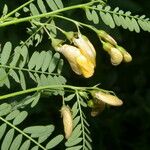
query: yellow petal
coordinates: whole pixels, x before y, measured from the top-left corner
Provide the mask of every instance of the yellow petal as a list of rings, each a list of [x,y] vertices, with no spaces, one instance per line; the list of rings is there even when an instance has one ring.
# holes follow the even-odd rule
[[[76,58],[76,60],[81,71],[84,77],[87,78],[91,77],[94,73],[94,66],[91,62],[86,59],[87,58],[82,55],[80,55],[80,56]]]
[[[81,53],[90,61],[93,63],[93,64],[95,68],[96,62],[96,52],[94,47],[90,41],[89,41],[87,37],[80,34],[79,33],[78,38],[74,38],[73,41],[74,45],[75,45],[79,48]]]
[[[70,45],[65,44],[62,46],[57,48],[57,52],[58,51],[64,55],[68,61],[72,69],[76,74],[81,75],[82,74],[78,65],[76,61],[76,58],[80,56],[81,54],[80,50],[79,49],[75,47]]]

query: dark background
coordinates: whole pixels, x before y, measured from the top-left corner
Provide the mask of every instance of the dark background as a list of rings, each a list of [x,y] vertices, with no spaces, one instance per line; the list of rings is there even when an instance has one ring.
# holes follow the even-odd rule
[[[90,108],[87,112],[87,117],[90,124],[91,135],[93,140],[93,150],[150,150],[150,145],[149,141],[150,137],[150,86],[149,82],[150,72],[149,66],[150,56],[150,34],[141,30],[141,33],[130,32],[119,27],[112,30],[101,22],[101,23],[95,27],[103,29],[112,35],[117,41],[121,45],[132,55],[133,59],[132,63],[126,64],[123,63],[117,67],[111,66],[108,55],[102,50],[102,46],[96,35],[91,31],[85,28],[81,30],[93,43],[97,52],[97,65],[94,76],[89,79],[85,79],[76,75],[71,71],[70,67],[65,64],[63,71],[63,75],[67,78],[69,84],[80,86],[92,86],[100,82],[100,87],[105,89],[112,90],[124,101],[124,105],[118,108],[114,107],[106,108],[104,112],[100,116],[93,118],[90,115]],[[61,100],[58,96],[53,98],[42,98],[37,107],[33,109],[25,124],[21,126],[41,124],[55,123],[57,129],[56,133],[62,132],[62,123],[60,117],[59,110],[61,106]],[[118,6],[125,11],[131,11],[134,15],[138,14],[141,15],[145,14],[150,17],[150,0],[140,0],[136,1],[132,0],[109,0],[108,4],[114,8]],[[21,40],[25,40],[29,36],[25,33],[28,23],[22,23],[22,24],[1,28],[0,29],[0,42],[2,45],[7,41],[11,41],[15,47],[17,46]],[[76,10],[66,15],[88,23],[82,11]],[[17,1],[9,1],[8,4],[11,10],[21,4]],[[65,5],[86,2],[82,0],[72,1],[66,0]],[[46,49],[50,45],[45,39],[46,43],[40,44],[39,48]],[[62,27],[72,30],[65,22],[58,22]],[[60,147],[57,149],[65,149]],[[1,90],[2,94],[5,91]]]

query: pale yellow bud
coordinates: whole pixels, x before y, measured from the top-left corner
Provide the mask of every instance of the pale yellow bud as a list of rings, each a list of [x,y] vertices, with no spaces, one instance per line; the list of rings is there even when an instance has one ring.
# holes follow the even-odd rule
[[[87,61],[91,61],[93,64],[95,68],[96,64],[96,52],[94,47],[90,41],[89,41],[87,37],[80,34],[78,34],[78,38],[73,38],[73,41],[74,45],[78,47],[83,55],[89,60]]]
[[[123,59],[123,55],[122,54],[119,50],[115,48],[111,48],[111,50],[107,52],[110,54],[111,60],[112,65],[116,65],[115,66],[120,64],[121,63]]]
[[[76,58],[77,64],[78,62],[78,67],[79,67],[84,77],[87,78],[91,77],[94,73],[94,65],[87,59],[85,59],[87,58],[82,55],[80,55],[80,56]]]
[[[120,50],[121,54],[122,52],[123,57],[123,61],[128,63],[129,62],[133,61],[132,60],[132,57],[123,47],[119,46],[117,46],[117,49]]]
[[[123,54],[123,58],[124,62],[128,62],[127,63],[132,61],[132,56],[126,51],[125,51],[121,54]]]
[[[117,45],[117,43],[109,34],[102,30],[101,29],[98,33],[98,37],[99,35],[101,39],[113,45]]]
[[[97,99],[98,100],[110,105],[115,106],[121,106],[123,104],[122,100],[121,100],[116,96],[112,95],[108,93],[106,93],[99,91],[92,91],[91,93],[93,97]]]
[[[61,110],[59,111],[61,111],[61,115],[63,119],[64,130],[65,134],[65,138],[67,139],[71,136],[73,129],[73,121],[71,112],[69,106],[62,106]]]

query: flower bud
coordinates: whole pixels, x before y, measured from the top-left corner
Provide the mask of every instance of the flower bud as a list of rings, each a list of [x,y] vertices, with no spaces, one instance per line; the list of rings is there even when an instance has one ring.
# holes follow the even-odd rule
[[[115,47],[112,45],[112,44],[104,42],[102,42],[103,46],[103,49],[108,52],[113,48]]]
[[[78,38],[75,38],[74,36],[73,41],[74,45],[78,47],[83,55],[88,59],[89,62],[90,60],[94,67],[96,66],[96,52],[94,47],[90,41],[89,41],[87,37],[80,34],[78,34]]]
[[[102,30],[99,30],[98,35],[101,39],[115,46],[116,44],[117,46],[117,43],[109,34]]]
[[[120,64],[122,62],[123,58],[122,54],[119,50],[115,48],[111,48],[111,49],[108,53],[110,54],[111,60],[112,65],[116,65],[115,66]]]
[[[91,112],[91,116],[94,117],[98,115],[103,112],[103,111],[105,108],[105,103],[102,101],[97,101],[95,98],[94,100],[94,107],[93,107]]]
[[[93,100],[88,100],[87,105],[89,106],[87,107],[94,108],[94,104]]]
[[[95,98],[98,102],[99,100],[101,104],[101,101],[107,104],[114,106],[121,106],[123,104],[122,100],[121,100],[116,96],[112,95],[109,93],[105,93],[101,91],[92,91],[91,93],[94,99]]]
[[[133,61],[132,60],[132,57],[123,47],[119,46],[117,46],[117,50],[118,48],[121,52],[123,56],[123,61],[128,63],[129,62]]]
[[[73,129],[73,121],[71,112],[69,106],[62,106],[61,110],[59,111],[61,111],[61,115],[63,119],[64,130],[65,134],[65,138],[67,139],[71,136]]]

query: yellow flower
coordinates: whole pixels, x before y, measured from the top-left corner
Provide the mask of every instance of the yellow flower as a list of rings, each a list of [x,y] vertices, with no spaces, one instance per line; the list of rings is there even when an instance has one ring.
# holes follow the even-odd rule
[[[91,62],[95,68],[96,64],[96,52],[94,47],[91,42],[90,42],[86,36],[79,34],[78,33],[78,38],[75,38],[75,36],[72,40],[75,46],[77,46],[80,50],[83,55],[88,59],[88,62]]]
[[[124,102],[117,97],[118,96],[112,95],[109,93],[105,93],[101,91],[92,91],[91,93],[94,99],[95,98],[97,101],[98,104],[100,102],[101,104],[101,101],[107,104],[114,106],[121,106],[123,103]]]
[[[56,47],[58,48],[55,47],[55,49],[64,55],[68,61],[72,69],[75,73],[79,75],[82,75],[86,78],[88,78],[92,76],[94,72],[94,66],[88,58],[82,54],[80,49],[70,45],[65,44],[61,46]]]

